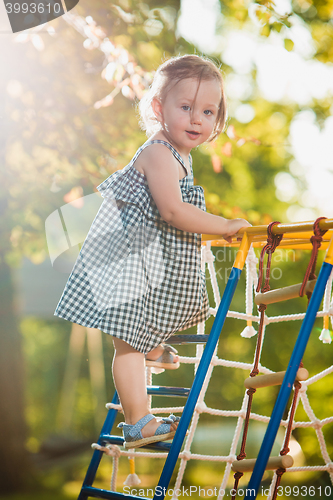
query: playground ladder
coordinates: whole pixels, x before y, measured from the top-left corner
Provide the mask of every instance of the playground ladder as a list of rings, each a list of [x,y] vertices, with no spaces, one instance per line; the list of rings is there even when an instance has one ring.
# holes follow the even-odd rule
[[[237,285],[244,265],[249,246],[247,235],[244,234],[242,242],[232,269],[211,330],[210,334],[206,343],[191,389],[188,393],[187,401],[184,408],[177,430],[171,445],[167,443],[160,443],[153,445],[149,445],[149,449],[156,449],[165,451],[169,451],[166,461],[159,480],[157,491],[166,491],[172,475],[188,428],[202,387],[212,358]],[[93,497],[109,499],[137,499],[137,497],[116,492],[95,488],[92,486],[103,452],[95,450],[85,478],[82,487],[78,500],[85,500],[89,497]],[[122,445],[123,441],[123,437],[113,436],[109,434],[114,423],[116,415],[116,410],[110,409],[107,416],[98,441],[98,444],[110,443]],[[113,399],[113,403],[118,403],[118,397],[116,393]],[[165,389],[161,387],[155,390],[161,394]],[[193,338],[197,343],[200,340],[196,334]],[[180,390],[187,391],[186,389],[178,388],[175,392]],[[159,495],[159,500],[163,500],[162,495]]]

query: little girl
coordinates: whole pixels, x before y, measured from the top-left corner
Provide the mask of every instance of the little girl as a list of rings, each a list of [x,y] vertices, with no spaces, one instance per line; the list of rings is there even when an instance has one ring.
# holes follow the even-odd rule
[[[186,329],[208,318],[208,303],[204,275],[200,268],[201,233],[219,234],[228,240],[241,228],[250,224],[242,219],[229,220],[206,213],[203,189],[193,184],[191,149],[218,136],[224,127],[226,116],[226,105],[222,76],[213,62],[193,54],[168,59],[157,70],[151,87],[140,103],[142,125],[150,139],[141,146],[127,166],[108,177],[98,188],[104,200],[88,234],[56,310],[55,315],[82,325],[99,329],[113,336],[114,349],[113,377],[124,413],[126,423],[121,423],[127,448],[142,446],[149,443],[170,439],[174,436],[179,418],[172,415],[163,419],[156,419],[148,410],[145,372],[145,365],[174,369],[179,366],[177,351],[162,343],[174,332]]]

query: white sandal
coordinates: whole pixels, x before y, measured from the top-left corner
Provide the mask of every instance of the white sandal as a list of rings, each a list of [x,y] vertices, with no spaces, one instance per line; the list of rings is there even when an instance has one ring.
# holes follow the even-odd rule
[[[156,430],[154,435],[144,438],[141,432],[142,428],[150,421],[156,417],[151,414],[147,414],[136,423],[137,424],[132,425],[121,422],[117,427],[122,429],[124,438],[124,446],[126,449],[139,447],[158,442],[168,440],[174,437],[176,431],[171,431],[171,425],[175,422],[179,422],[180,417],[175,417],[172,413],[169,417],[161,419],[161,423]]]
[[[178,369],[180,365],[179,361],[175,362],[173,354],[178,354],[178,351],[170,345],[166,344],[161,344],[164,350],[160,357],[154,360],[147,359],[149,352],[146,356],[146,366],[148,367],[152,367],[160,369],[164,369],[171,370]]]

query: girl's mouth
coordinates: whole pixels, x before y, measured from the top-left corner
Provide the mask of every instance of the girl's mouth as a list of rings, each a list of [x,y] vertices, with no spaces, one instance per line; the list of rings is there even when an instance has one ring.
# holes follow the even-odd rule
[[[199,136],[200,135],[199,132],[191,131],[186,131],[187,135],[192,139],[197,139]]]

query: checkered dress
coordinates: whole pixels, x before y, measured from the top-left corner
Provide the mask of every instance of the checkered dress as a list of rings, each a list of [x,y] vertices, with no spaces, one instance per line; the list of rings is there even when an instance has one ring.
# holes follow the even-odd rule
[[[186,329],[206,319],[210,315],[204,275],[200,266],[200,254],[201,238],[199,234],[181,231],[166,223],[161,217],[150,193],[146,179],[133,165],[144,148],[155,143],[164,144],[185,168],[184,162],[176,150],[166,141],[155,140],[146,142],[137,152],[130,163],[123,169],[109,176],[98,188],[104,199],[86,238],[55,312],[55,315],[78,324],[99,329],[125,341],[140,352],[147,353],[169,337],[174,332]],[[193,175],[192,171],[179,181],[183,201],[205,210],[203,187],[193,185]]]

